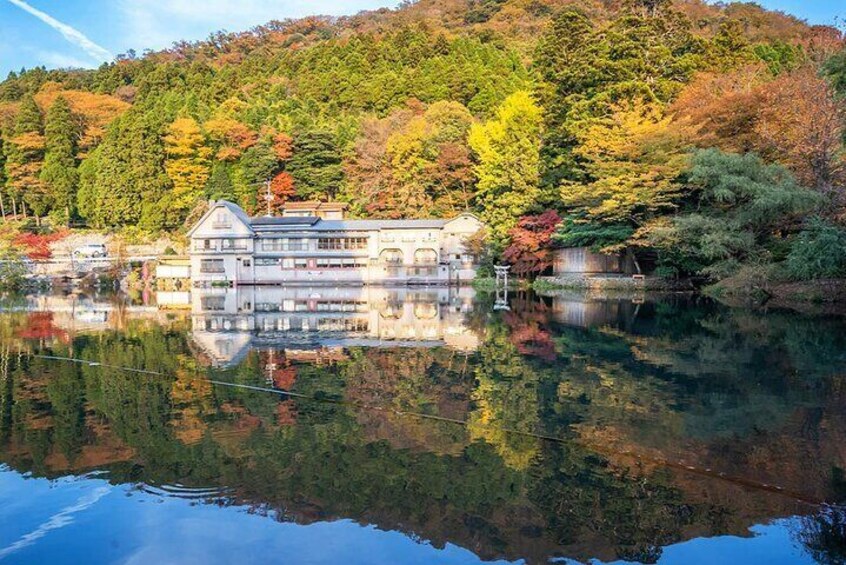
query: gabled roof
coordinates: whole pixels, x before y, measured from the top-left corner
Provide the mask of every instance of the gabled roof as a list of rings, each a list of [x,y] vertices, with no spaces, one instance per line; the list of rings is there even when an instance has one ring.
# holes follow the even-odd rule
[[[239,206],[231,202],[223,200],[215,201],[211,202],[208,210],[194,226],[189,231],[187,234],[190,238],[200,225],[217,209],[222,207],[225,208],[235,215],[237,219],[243,223],[246,227],[252,231],[251,223],[251,219],[247,213]]]

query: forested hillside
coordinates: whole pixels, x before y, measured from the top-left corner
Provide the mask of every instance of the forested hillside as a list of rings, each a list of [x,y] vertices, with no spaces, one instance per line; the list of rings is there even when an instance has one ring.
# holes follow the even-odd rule
[[[320,17],[272,22],[241,33],[216,33],[200,43],[180,43],[163,52],[129,53],[95,71],[33,69],[11,74],[0,86],[2,215],[48,217],[52,226],[76,222],[99,228],[139,227],[148,232],[184,230],[203,211],[207,199],[229,198],[254,213],[264,213],[264,182],[269,180],[275,210],[291,199],[345,200],[360,217],[448,216],[466,208],[475,211],[490,225],[486,242],[476,242],[488,256],[503,254],[523,274],[546,269],[550,247],[588,245],[597,249],[647,251],[657,257],[660,275],[699,275],[720,280],[747,268],[774,265],[796,279],[846,276],[846,51],[842,34],[833,27],[809,26],[795,18],[750,4],[709,5],[697,0],[422,0],[341,19]]]

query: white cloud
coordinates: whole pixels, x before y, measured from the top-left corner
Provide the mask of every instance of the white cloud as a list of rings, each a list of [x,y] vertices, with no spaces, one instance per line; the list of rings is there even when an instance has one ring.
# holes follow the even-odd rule
[[[29,13],[60,33],[69,42],[79,47],[89,55],[93,59],[99,62],[111,60],[113,56],[109,51],[92,41],[82,33],[74,28],[54,18],[48,14],[28,4],[22,0],[7,0],[12,4]]]
[[[15,542],[0,550],[0,560],[13,553],[33,544],[39,539],[47,535],[50,531],[62,528],[74,522],[74,515],[85,510],[97,502],[104,496],[110,492],[110,487],[102,486],[82,496],[75,504],[66,507],[52,516],[45,522],[40,525],[34,530],[21,537]]]

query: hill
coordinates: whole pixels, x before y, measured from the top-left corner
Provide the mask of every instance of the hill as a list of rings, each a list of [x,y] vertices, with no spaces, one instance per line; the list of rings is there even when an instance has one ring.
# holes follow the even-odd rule
[[[254,213],[263,209],[268,180],[275,210],[289,199],[342,199],[360,216],[389,217],[453,214],[470,206],[490,224],[490,256],[534,231],[533,215],[552,209],[562,220],[539,249],[512,249],[511,258],[527,251],[529,270],[544,268],[549,244],[590,245],[607,250],[652,249],[666,273],[726,277],[762,248],[773,262],[785,259],[806,218],[814,217],[840,238],[843,218],[843,95],[846,91],[846,57],[841,33],[751,3],[709,4],[696,0],[421,0],[341,18],[316,17],[272,22],[238,33],[217,32],[202,42],[180,42],[161,52],[128,53],[93,71],[33,69],[11,74],[0,86],[3,175],[0,179],[2,215],[49,217],[54,225],[76,220],[101,229],[137,226],[146,231],[181,230],[201,213],[208,198],[230,198]],[[727,187],[718,182],[730,174],[744,178]],[[690,247],[681,253],[676,242],[683,234]],[[767,208],[766,218],[752,216]]]

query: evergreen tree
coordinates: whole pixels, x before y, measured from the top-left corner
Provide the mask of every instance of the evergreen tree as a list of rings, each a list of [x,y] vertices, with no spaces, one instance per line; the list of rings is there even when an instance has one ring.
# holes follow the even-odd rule
[[[77,146],[77,130],[71,109],[64,97],[59,96],[50,107],[46,116],[45,135],[45,145],[46,149],[44,163],[40,176],[41,180],[45,185],[54,209],[61,212],[65,222],[69,222],[73,213],[78,182],[78,176],[76,156]]]
[[[205,194],[208,199],[236,201],[236,196],[231,177],[230,166],[225,162],[218,161],[212,167],[211,172],[205,187]]]
[[[286,168],[293,178],[298,196],[305,199],[333,200],[338,193],[344,177],[343,172],[341,154],[332,134],[325,131],[312,131],[295,137],[293,155],[289,161]]]
[[[41,204],[46,201],[44,187],[39,178],[44,152],[43,124],[41,112],[32,96],[26,96],[22,101],[15,121],[12,136],[5,145],[6,155],[5,167],[7,178],[7,191],[12,201],[13,212],[17,213],[21,211],[18,207],[23,196],[27,204],[35,204],[39,212],[45,209]]]

